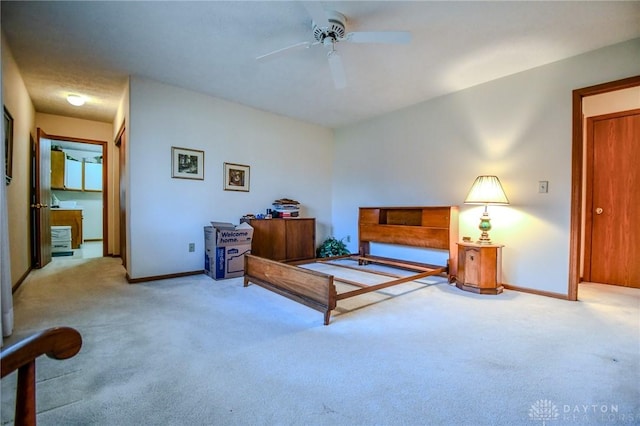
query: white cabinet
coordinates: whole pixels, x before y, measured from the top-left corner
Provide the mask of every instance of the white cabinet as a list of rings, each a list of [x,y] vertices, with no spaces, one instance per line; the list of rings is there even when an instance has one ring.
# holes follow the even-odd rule
[[[65,184],[65,189],[70,190],[83,190],[83,162],[69,159],[67,158],[65,161],[65,174],[64,178]]]
[[[84,165],[84,189],[90,191],[102,191],[102,164],[96,163],[91,163],[85,162]]]
[[[67,158],[65,161],[64,184],[64,189],[68,190],[89,191],[102,191],[102,164],[79,161]]]

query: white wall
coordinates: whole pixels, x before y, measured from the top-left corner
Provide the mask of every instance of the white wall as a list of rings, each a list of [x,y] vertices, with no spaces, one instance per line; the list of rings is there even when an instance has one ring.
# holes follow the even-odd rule
[[[640,87],[634,87],[625,89],[591,96],[583,98],[583,114],[585,118],[600,115],[616,112],[630,110],[640,108]],[[586,139],[586,130],[584,133]]]
[[[30,216],[30,153],[31,147],[30,136],[35,137],[34,121],[35,111],[23,81],[22,77],[4,36],[2,34],[2,101],[14,119],[13,148],[12,156],[13,162],[12,181],[5,189],[7,198],[9,241],[11,257],[11,282],[14,286],[31,269]],[[2,176],[2,185],[4,185],[4,176]]]
[[[337,130],[333,180],[333,224],[337,238],[351,236],[350,250],[357,250],[357,214],[359,206],[444,205],[460,205],[460,236],[477,237],[482,207],[462,205],[463,201],[475,177],[482,174],[498,175],[511,202],[510,206],[490,206],[493,228],[490,234],[495,243],[505,244],[503,255],[503,280],[510,285],[564,295],[568,294],[568,274],[571,168],[571,136],[572,90],[636,75],[639,70],[640,40],[634,40],[517,74],[432,100],[391,114]],[[539,180],[549,181],[549,193],[539,195],[537,188]]]
[[[113,127],[111,123],[95,121],[43,113],[38,112],[35,119],[36,125],[49,135],[64,136],[76,138],[110,142],[112,139]]]
[[[328,129],[268,113],[187,90],[132,76],[130,83],[129,170],[128,203],[130,259],[128,272],[131,279],[200,270],[204,267],[204,228],[211,220],[238,223],[241,216],[247,213],[264,213],[276,198],[288,197],[300,201],[303,207],[302,215],[317,218],[317,241],[328,235],[331,221],[331,182],[333,153],[333,132]],[[204,181],[171,178],[171,146],[201,150],[205,151]],[[250,165],[250,192],[223,191],[223,162]],[[188,253],[188,244],[196,243],[196,252]]]

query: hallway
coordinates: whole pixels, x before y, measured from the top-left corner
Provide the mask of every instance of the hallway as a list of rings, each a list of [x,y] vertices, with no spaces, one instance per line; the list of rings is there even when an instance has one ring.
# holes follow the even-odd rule
[[[103,241],[86,241],[82,243],[79,249],[73,249],[73,256],[65,255],[53,256],[51,261],[55,262],[66,259],[86,259],[99,257],[103,257]]]

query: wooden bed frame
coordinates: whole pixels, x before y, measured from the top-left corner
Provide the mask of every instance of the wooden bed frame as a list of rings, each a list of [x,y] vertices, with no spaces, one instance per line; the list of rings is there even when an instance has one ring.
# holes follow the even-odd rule
[[[245,264],[244,287],[253,283],[324,313],[324,324],[328,325],[330,321],[331,311],[335,309],[338,301],[351,297],[431,276],[446,274],[450,281],[457,273],[458,210],[456,206],[444,207],[361,207],[359,213],[359,254],[339,257],[356,261],[361,265],[371,263],[389,266],[415,272],[408,276],[394,275],[392,280],[375,285],[363,284],[304,268],[251,255],[245,255]],[[447,265],[431,265],[370,255],[370,242],[393,244],[449,251]],[[336,280],[359,288],[338,294],[335,286]],[[316,259],[305,263],[317,262],[327,263],[348,268],[335,262],[336,258]],[[297,262],[297,266],[306,262]]]

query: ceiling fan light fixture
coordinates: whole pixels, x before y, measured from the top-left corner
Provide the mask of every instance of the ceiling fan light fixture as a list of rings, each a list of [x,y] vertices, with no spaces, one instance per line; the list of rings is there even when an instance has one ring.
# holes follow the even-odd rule
[[[321,42],[328,36],[333,38],[334,40],[338,40],[344,38],[346,34],[345,27],[346,17],[340,13],[333,11],[326,11],[327,20],[315,22],[315,19],[312,23],[312,30],[316,41]]]
[[[70,94],[67,96],[67,100],[71,105],[76,106],[81,106],[85,104],[86,100],[83,96],[78,95],[74,94]]]
[[[327,51],[327,56],[332,77],[336,89],[344,89],[347,85],[346,74],[340,56],[336,50],[336,45],[343,42],[362,43],[405,44],[411,42],[411,33],[407,31],[379,31],[355,32],[347,33],[345,25],[348,19],[344,15],[336,11],[324,10],[319,2],[303,2],[312,20],[311,24],[314,41],[302,42],[267,53],[256,58],[260,61],[290,52],[301,46],[309,47],[320,45]]]

